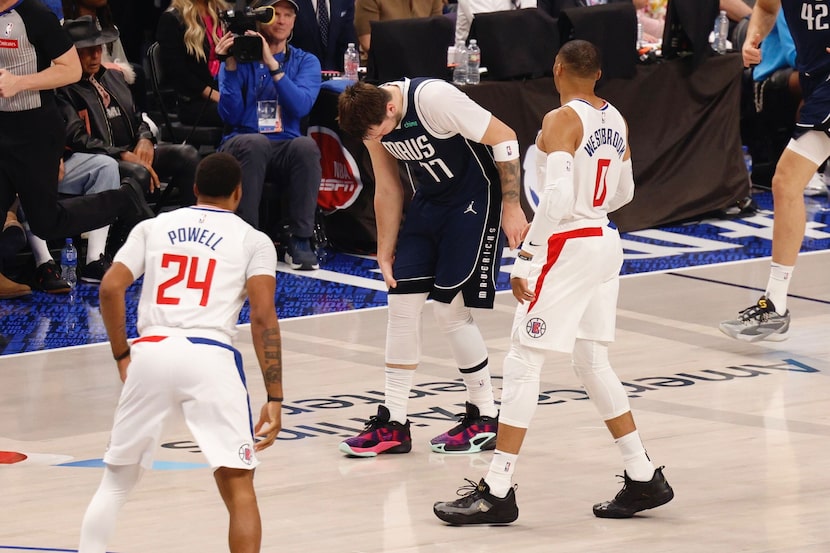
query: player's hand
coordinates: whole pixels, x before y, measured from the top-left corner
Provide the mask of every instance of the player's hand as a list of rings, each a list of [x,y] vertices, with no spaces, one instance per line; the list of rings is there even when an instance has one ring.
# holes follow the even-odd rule
[[[130,355],[127,355],[126,357],[116,362],[121,380],[123,384],[126,380],[128,372],[128,367],[130,363],[131,359]]]
[[[20,77],[0,67],[0,98],[10,98],[16,95],[21,90],[19,80],[20,82]]]
[[[523,278],[513,277],[510,281],[513,294],[520,304],[522,304],[526,301],[531,301],[535,300],[535,293],[528,288],[528,280]]]
[[[256,442],[254,447],[255,451],[261,451],[271,446],[274,442],[281,428],[281,412],[282,404],[277,402],[266,402],[261,409],[259,420],[255,427],[255,436],[263,438]]]
[[[524,212],[519,203],[508,204],[503,206],[502,223],[502,227],[508,242],[510,249],[515,249],[520,245],[527,231],[528,223]]]
[[[396,288],[397,283],[393,275],[393,269],[394,255],[384,255],[379,253],[377,260],[384,281],[388,288]]]
[[[160,187],[160,180],[150,163],[148,163],[134,153],[129,151],[125,151],[121,155],[122,160],[142,165],[150,173],[150,179],[149,192],[153,192]]]
[[[742,47],[742,54],[744,67],[748,67],[759,64],[761,61],[761,55],[760,46],[762,38],[760,34],[757,33],[751,37],[747,37]]]
[[[143,138],[139,139],[133,151],[146,165],[152,166],[154,160],[155,150],[153,143],[149,139]]]

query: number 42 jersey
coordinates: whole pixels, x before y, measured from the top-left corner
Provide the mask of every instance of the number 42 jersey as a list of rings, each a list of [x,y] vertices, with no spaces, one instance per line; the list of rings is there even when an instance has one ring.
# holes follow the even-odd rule
[[[138,223],[113,260],[127,266],[135,278],[144,277],[138,308],[137,328],[140,335],[174,335],[197,336],[228,342],[235,334],[240,310],[247,296],[246,282],[251,276],[276,274],[276,251],[270,239],[230,211],[206,206],[195,206],[178,209]]]

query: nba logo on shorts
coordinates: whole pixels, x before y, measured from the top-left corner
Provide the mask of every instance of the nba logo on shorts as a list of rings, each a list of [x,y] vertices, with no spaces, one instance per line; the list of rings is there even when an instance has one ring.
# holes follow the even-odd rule
[[[239,452],[239,456],[242,461],[247,465],[251,465],[253,461],[253,451],[250,444],[245,444],[240,447]]]
[[[528,321],[526,326],[526,330],[528,335],[533,338],[539,338],[545,334],[546,328],[546,323],[542,319],[538,318],[533,318]]]

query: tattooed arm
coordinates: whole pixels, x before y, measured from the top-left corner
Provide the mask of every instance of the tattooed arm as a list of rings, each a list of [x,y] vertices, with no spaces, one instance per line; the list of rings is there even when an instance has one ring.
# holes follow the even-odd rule
[[[275,277],[267,275],[258,275],[248,279],[247,288],[249,297],[252,339],[254,347],[263,376],[268,399],[261,409],[260,418],[255,428],[255,435],[265,437],[255,445],[255,449],[259,451],[272,445],[281,427],[281,411],[283,394],[282,377],[282,351],[280,330],[274,303],[276,281]]]
[[[507,161],[496,161],[501,184],[502,196],[502,227],[506,236],[511,249],[516,248],[521,242],[527,227],[527,220],[520,202],[521,178],[521,159],[518,152],[512,152],[516,157]],[[486,131],[479,142],[491,146],[495,146],[516,141],[516,134],[512,129],[496,117],[492,116]],[[514,147],[518,150],[518,142]]]

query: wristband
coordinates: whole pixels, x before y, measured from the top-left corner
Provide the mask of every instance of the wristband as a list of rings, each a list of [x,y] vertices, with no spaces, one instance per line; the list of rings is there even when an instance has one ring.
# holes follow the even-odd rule
[[[273,77],[284,73],[284,70],[281,63],[277,69],[269,70],[269,74]]]
[[[128,347],[123,353],[116,356],[114,356],[114,361],[118,361],[122,360],[131,355],[131,350],[129,346]]]
[[[526,256],[520,255],[516,260],[513,265],[510,272],[511,279],[514,278],[528,279],[532,264],[530,258],[529,260]]]
[[[493,157],[496,162],[504,162],[513,160],[519,158],[519,145],[517,140],[509,140],[507,141],[501,142],[492,146],[493,152]]]
[[[283,397],[276,397],[268,395],[267,398],[267,402],[277,402],[282,403],[283,401]]]
[[[224,62],[230,57],[229,54],[218,54],[217,52],[216,56],[217,60],[221,62]]]

